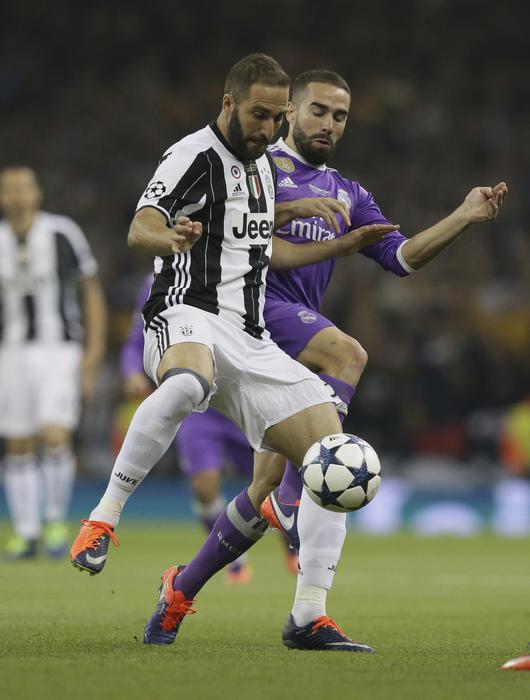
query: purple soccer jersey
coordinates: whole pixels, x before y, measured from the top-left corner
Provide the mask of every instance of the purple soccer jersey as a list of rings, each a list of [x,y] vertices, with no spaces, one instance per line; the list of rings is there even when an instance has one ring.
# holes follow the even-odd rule
[[[321,196],[334,198],[344,203],[350,212],[351,228],[339,217],[341,227],[340,234],[329,230],[323,220],[315,217],[303,220],[296,219],[275,233],[291,243],[300,244],[308,242],[329,240],[365,225],[378,223],[385,224],[390,223],[382,214],[371,194],[358,183],[344,178],[337,170],[324,166],[311,166],[281,139],[270,150],[277,168],[277,185],[276,202]],[[273,300],[303,305],[314,312],[319,311],[324,293],[329,283],[334,266],[334,260],[327,260],[294,270],[280,271],[269,270],[267,277],[266,306]],[[402,258],[400,248],[407,240],[399,231],[391,232],[382,242],[365,247],[361,253],[377,262],[382,268],[404,277],[411,271]]]
[[[251,477],[253,462],[253,452],[244,434],[224,415],[210,407],[205,413],[193,413],[184,420],[176,438],[176,444],[181,460],[181,466],[184,473],[189,476],[210,469],[223,469],[230,465],[239,473]],[[143,362],[144,335],[141,311],[148,296],[152,282],[152,274],[149,274],[142,287],[137,299],[135,320],[121,354],[121,373],[126,378],[133,374],[144,371]]]

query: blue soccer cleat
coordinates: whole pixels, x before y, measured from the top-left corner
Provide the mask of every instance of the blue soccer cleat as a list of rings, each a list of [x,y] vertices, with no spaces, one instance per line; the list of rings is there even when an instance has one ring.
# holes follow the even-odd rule
[[[147,623],[144,630],[144,644],[169,644],[173,643],[183,620],[185,616],[196,612],[191,606],[194,600],[186,600],[184,592],[173,589],[173,582],[176,576],[185,569],[184,565],[168,567],[162,576],[162,583],[159,589],[160,594],[158,603],[155,611]]]
[[[325,615],[319,617],[302,627],[297,627],[291,614],[282,632],[283,644],[289,648],[301,650],[343,651],[350,652],[375,652],[372,648],[366,645],[355,642],[345,635],[335,621]]]
[[[260,509],[261,514],[267,521],[270,527],[280,530],[286,537],[291,548],[298,554],[300,543],[297,527],[297,523],[299,507],[299,501],[295,505],[280,503],[278,496],[279,488],[276,488],[263,502]]]

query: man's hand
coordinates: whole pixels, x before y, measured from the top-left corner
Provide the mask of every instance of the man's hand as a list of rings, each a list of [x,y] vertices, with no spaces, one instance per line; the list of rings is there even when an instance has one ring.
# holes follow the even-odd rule
[[[400,229],[399,225],[389,224],[373,224],[354,229],[335,241],[339,249],[338,257],[342,257],[351,255],[361,250],[366,246],[380,242],[390,233]]]
[[[508,189],[505,182],[500,182],[494,187],[476,187],[468,194],[463,203],[459,208],[461,213],[465,218],[467,224],[472,224],[496,219],[500,211],[504,198],[508,193]]]
[[[202,235],[202,224],[199,222],[194,222],[187,217],[182,216],[177,219],[171,235],[171,242],[172,250],[175,254],[188,252]]]
[[[340,224],[337,215],[341,216],[349,227],[351,223],[348,209],[342,201],[327,197],[315,197],[288,201],[277,203],[275,209],[275,226],[276,230],[295,219],[305,219],[313,217],[320,217],[325,221],[330,230],[334,230],[339,233],[340,231]]]

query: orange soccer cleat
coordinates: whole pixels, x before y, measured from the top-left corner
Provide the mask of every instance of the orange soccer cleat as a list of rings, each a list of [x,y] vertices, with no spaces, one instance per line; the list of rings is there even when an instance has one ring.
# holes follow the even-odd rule
[[[120,542],[114,532],[113,526],[108,523],[101,521],[81,520],[82,526],[79,533],[72,546],[70,552],[72,565],[82,571],[86,571],[92,575],[99,573],[105,565],[110,541],[118,548]]]
[[[187,600],[183,592],[173,588],[175,578],[186,568],[185,565],[171,566],[163,573],[156,610],[146,624],[144,632],[144,644],[172,644],[186,615],[194,614],[196,611],[192,608],[193,600]]]

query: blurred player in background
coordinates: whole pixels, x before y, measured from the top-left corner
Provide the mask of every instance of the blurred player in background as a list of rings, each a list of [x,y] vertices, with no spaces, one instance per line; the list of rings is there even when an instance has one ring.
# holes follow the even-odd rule
[[[231,467],[239,475],[252,478],[253,451],[243,433],[224,415],[210,407],[204,414],[193,413],[184,420],[175,440],[180,465],[184,475],[189,478],[194,497],[193,510],[209,533],[215,522],[227,505],[221,487],[222,472]],[[141,311],[149,295],[154,276],[149,274],[138,297],[136,318],[122,351],[121,366],[125,394],[132,400],[141,400],[151,392],[154,386],[143,370],[144,333]],[[228,565],[226,572],[226,580],[231,583],[248,583],[251,578],[251,568],[245,554]],[[287,548],[286,565],[294,574],[297,570],[297,554]]]
[[[35,556],[44,523],[44,546],[50,556],[60,556],[65,552],[67,537],[66,519],[75,473],[75,458],[72,446],[72,433],[78,425],[81,395],[88,400],[93,396],[98,369],[104,353],[106,312],[103,293],[97,274],[97,265],[83,232],[70,218],[41,211],[42,193],[33,170],[28,167],[10,167],[0,171],[0,204],[4,217],[0,224],[0,433],[6,440],[5,469],[5,490],[15,536],[7,544],[7,555],[11,560]]]

